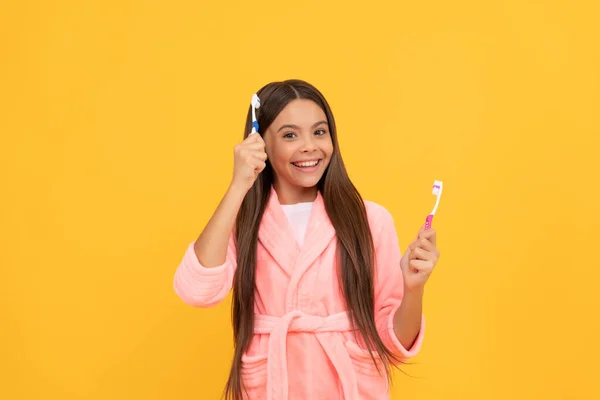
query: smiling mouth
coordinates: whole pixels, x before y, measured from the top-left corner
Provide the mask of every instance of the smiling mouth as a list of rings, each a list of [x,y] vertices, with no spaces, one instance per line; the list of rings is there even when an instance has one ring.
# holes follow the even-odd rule
[[[309,168],[317,166],[320,162],[322,160],[314,160],[312,161],[296,162],[292,162],[291,164],[299,168]]]

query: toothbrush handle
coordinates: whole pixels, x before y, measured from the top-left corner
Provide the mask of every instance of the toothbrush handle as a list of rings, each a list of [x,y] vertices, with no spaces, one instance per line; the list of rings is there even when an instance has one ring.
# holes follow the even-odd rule
[[[426,219],[425,230],[427,230],[431,228],[433,216],[431,213],[430,215],[428,215]]]
[[[257,133],[259,129],[259,126],[257,121],[253,121],[252,124],[252,129],[251,133]]]

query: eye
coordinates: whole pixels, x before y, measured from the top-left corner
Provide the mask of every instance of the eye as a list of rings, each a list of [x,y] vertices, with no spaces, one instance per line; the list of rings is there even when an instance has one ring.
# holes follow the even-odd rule
[[[322,129],[320,129],[315,131],[315,134],[319,136],[325,135],[327,133],[326,130]]]
[[[281,137],[288,139],[293,139],[295,137],[295,133],[293,132],[287,132]]]

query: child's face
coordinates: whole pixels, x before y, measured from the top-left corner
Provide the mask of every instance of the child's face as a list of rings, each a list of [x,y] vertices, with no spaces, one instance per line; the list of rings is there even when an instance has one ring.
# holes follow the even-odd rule
[[[316,186],[329,164],[333,150],[333,145],[327,119],[322,109],[314,101],[303,99],[297,99],[289,103],[280,113],[267,130],[264,136],[268,158],[275,174],[275,183],[281,187],[286,187],[293,191],[299,188],[311,188]]]

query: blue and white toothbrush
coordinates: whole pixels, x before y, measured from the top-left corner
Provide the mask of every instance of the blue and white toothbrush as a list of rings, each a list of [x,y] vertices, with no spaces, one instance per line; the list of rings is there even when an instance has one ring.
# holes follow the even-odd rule
[[[256,116],[256,111],[260,106],[260,100],[257,94],[253,94],[251,102],[252,108],[252,129],[250,135],[257,133],[259,129],[259,127]]]

